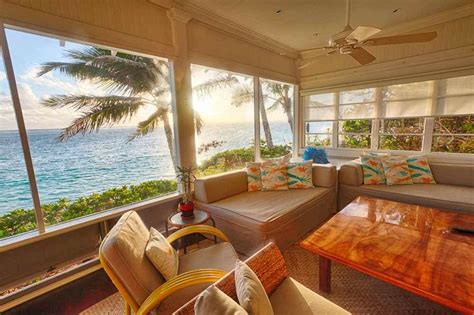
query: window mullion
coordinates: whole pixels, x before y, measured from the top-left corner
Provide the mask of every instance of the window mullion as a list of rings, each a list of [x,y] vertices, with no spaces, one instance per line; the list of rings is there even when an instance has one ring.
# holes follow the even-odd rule
[[[253,77],[254,87],[254,144],[255,148],[254,157],[255,161],[261,161],[260,142],[260,106],[264,106],[260,103],[260,92],[261,94],[260,85],[260,78],[256,76]]]
[[[426,117],[424,123],[424,127],[422,145],[422,153],[430,153],[431,151],[433,137],[434,123],[434,119],[432,116],[436,114],[437,110],[438,101],[439,85],[439,81],[434,79],[432,87],[431,104],[430,113],[431,117]]]
[[[302,120],[300,119],[299,96],[299,87],[298,85],[294,85],[293,92],[293,149],[292,147],[293,152],[293,157],[297,157],[299,154],[300,142],[299,144],[300,127],[300,123]]]
[[[35,214],[36,221],[39,233],[45,233],[45,225],[44,218],[37,186],[35,174],[29,146],[28,138],[24,121],[15,77],[5,32],[4,25],[0,23],[0,44],[3,56],[4,64],[9,86],[16,119],[23,152],[32,198]]]
[[[379,144],[379,138],[380,118],[382,111],[382,92],[380,87],[376,87],[375,90],[375,118],[372,122],[371,144],[371,150],[378,150]]]
[[[338,138],[339,130],[338,125],[339,127],[339,120],[338,122],[339,116],[339,92],[335,92],[334,95],[334,116],[332,136],[331,147],[334,149],[338,148]]]

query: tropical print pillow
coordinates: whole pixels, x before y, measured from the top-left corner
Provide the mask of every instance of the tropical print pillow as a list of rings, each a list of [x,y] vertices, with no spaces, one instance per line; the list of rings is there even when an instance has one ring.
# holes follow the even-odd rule
[[[385,174],[386,180],[386,185],[400,185],[413,184],[413,182],[406,158],[395,158],[397,159],[391,158],[393,159],[383,159],[382,162]]]
[[[296,189],[313,188],[312,171],[312,161],[302,162],[292,163],[288,164],[287,168],[288,186],[289,189]]]
[[[261,172],[262,186],[262,191],[287,190],[288,190],[287,164],[283,163],[273,162],[263,162],[260,168]]]
[[[406,159],[413,183],[418,184],[436,184],[427,159],[425,156],[410,156]]]
[[[247,162],[246,165],[248,189],[249,192],[260,191],[262,188],[261,171],[260,169],[261,163],[255,162]]]
[[[364,184],[369,185],[376,185],[385,184],[386,180],[383,166],[382,162],[383,158],[375,156],[369,155],[363,155],[359,158],[361,158],[361,165],[363,170],[363,174]]]

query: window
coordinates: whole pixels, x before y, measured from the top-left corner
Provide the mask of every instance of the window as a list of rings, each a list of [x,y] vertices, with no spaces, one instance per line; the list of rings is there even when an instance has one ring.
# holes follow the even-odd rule
[[[46,226],[176,191],[174,137],[168,62],[163,59],[141,56],[109,49],[59,40],[51,37],[35,35],[21,31],[7,29],[6,33],[26,127],[39,196]],[[24,199],[21,203],[10,202],[12,209],[5,210],[13,214],[13,208],[23,207],[28,218],[34,225],[34,217],[25,187],[27,181],[11,177],[6,179],[6,186],[22,186],[23,191],[15,190]],[[9,152],[11,158],[7,162],[20,161],[16,168],[20,168],[22,156],[18,151]],[[22,217],[19,213],[15,219],[19,222]],[[14,144],[18,141],[13,137],[10,143]]]
[[[305,105],[304,109],[305,127],[305,145],[310,146],[319,146],[328,147],[332,145],[333,122],[335,119],[335,101],[336,93],[328,93],[326,94],[312,95],[304,98]]]
[[[339,93],[339,104],[338,108],[339,114],[339,132],[338,147],[345,148],[371,148],[371,138],[372,120],[369,118],[374,118],[376,110],[375,106],[375,89],[363,89],[359,90],[346,91]]]
[[[261,127],[260,131],[261,143],[261,158],[272,158],[285,155],[291,152],[293,140],[294,120],[294,101],[293,97],[294,93],[292,85],[264,79],[260,79],[261,98],[260,103],[260,121]]]
[[[324,146],[334,148],[367,149],[462,153],[474,153],[473,125],[474,103],[474,75],[437,80],[393,85],[383,87],[304,96],[304,107],[305,145]],[[330,118],[336,116],[338,129],[334,127],[336,123]],[[338,139],[337,146],[330,141],[334,138]]]
[[[36,229],[35,214],[32,210],[33,204],[22,150],[21,143],[8,85],[7,77],[4,67],[3,60],[0,53],[0,193],[0,239]]]
[[[253,77],[193,65],[191,68],[193,92],[193,106],[195,111],[196,131],[196,142],[198,169],[198,176],[203,176],[232,170],[244,167],[246,162],[254,161],[255,157],[254,138],[254,102]]]

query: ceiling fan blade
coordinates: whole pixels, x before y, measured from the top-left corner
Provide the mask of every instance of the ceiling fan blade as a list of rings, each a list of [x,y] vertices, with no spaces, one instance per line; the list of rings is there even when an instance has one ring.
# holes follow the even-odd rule
[[[323,57],[327,56],[337,51],[338,50],[334,50],[322,55],[321,55],[311,58],[305,60],[306,62],[302,64],[297,68],[299,69],[303,69],[309,66],[315,62],[319,59]]]
[[[401,44],[408,43],[429,42],[437,37],[437,32],[428,32],[426,33],[420,33],[404,35],[391,36],[385,37],[373,38],[363,42],[362,44],[364,45],[377,46],[384,45]]]
[[[376,59],[376,57],[371,54],[366,50],[362,48],[358,47],[357,47],[353,49],[353,50],[349,55],[356,60],[359,64],[364,65],[370,63]]]
[[[336,47],[328,46],[324,46],[322,47],[318,47],[302,50],[298,51],[301,53],[302,52],[307,52],[311,51],[320,50],[334,49]]]
[[[353,30],[346,38],[347,39],[354,39],[360,42],[365,40],[372,36],[381,31],[382,30],[374,27],[359,26]]]

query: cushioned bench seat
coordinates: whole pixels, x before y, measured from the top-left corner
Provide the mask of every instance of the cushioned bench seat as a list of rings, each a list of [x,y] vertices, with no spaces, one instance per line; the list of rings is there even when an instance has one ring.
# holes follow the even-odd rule
[[[362,167],[355,161],[342,165],[339,174],[338,207],[341,209],[359,195],[363,195],[385,199],[437,208],[470,213],[474,213],[474,165],[460,165],[431,163],[432,172],[437,184],[424,184],[402,185],[386,186],[388,185],[363,185]]]
[[[251,192],[247,191],[246,171],[233,172],[196,180],[196,202],[198,208],[208,211],[215,220],[218,227],[228,235],[235,249],[247,255],[251,254],[260,248],[271,239],[283,250],[289,246],[312,229],[326,220],[336,210],[335,197],[336,171],[333,166],[314,165],[313,173],[315,188],[303,189],[294,189],[285,191]]]

